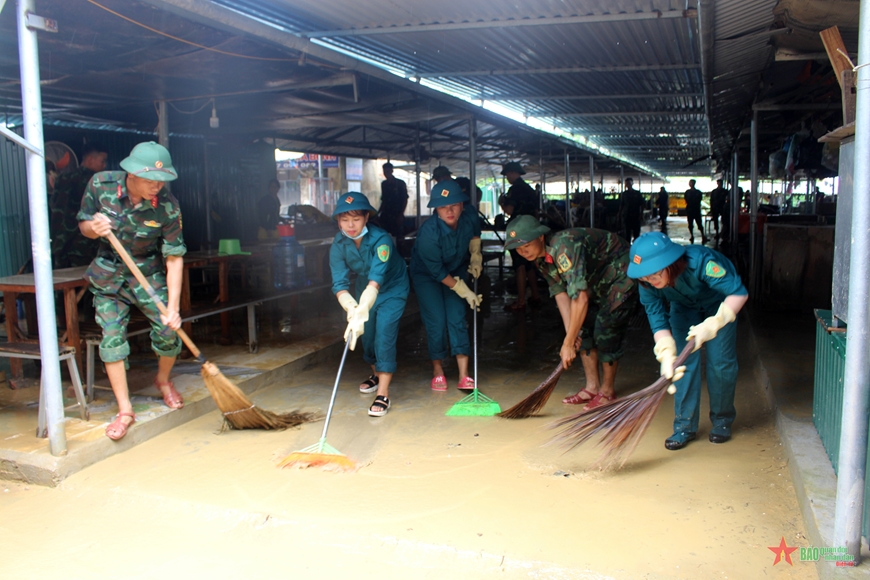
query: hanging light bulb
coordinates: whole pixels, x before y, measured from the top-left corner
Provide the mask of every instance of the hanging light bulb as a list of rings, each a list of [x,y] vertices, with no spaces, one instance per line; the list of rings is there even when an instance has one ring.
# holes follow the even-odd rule
[[[209,124],[212,129],[216,129],[219,128],[219,118],[217,117],[216,110],[215,102],[216,101],[212,100],[213,105],[212,110],[211,116],[209,120]]]

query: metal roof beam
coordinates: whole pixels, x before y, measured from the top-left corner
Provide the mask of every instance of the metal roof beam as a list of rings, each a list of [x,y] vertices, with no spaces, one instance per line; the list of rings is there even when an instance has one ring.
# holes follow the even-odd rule
[[[692,70],[701,68],[699,64],[670,64],[666,65],[628,65],[606,66],[583,66],[554,68],[500,69],[432,72],[412,74],[416,78],[465,77],[478,76],[510,76],[548,74],[563,74],[629,72],[664,71],[673,70]]]
[[[480,96],[479,100],[494,102],[513,101],[540,101],[561,100],[582,101],[608,99],[608,100],[631,99],[670,98],[695,97],[703,97],[705,93],[699,92],[692,92],[690,93],[658,93],[636,94],[602,95],[558,95],[548,96],[544,95],[532,96],[512,96],[490,97]]]
[[[603,112],[573,113],[563,113],[552,116],[548,115],[544,118],[556,119],[567,118],[588,117],[592,118],[597,117],[643,116],[662,115],[666,116],[673,115],[704,115],[704,110],[700,109],[692,109],[688,110],[661,110],[639,111],[625,111]]]
[[[472,21],[391,26],[387,27],[315,31],[302,32],[301,35],[310,38],[329,38],[424,32],[518,27],[583,24],[651,20],[661,20],[679,18],[697,18],[697,11],[693,9],[686,10],[660,11],[557,17],[528,18],[484,21]]]
[[[786,111],[793,110],[797,111],[806,110],[840,110],[842,106],[841,103],[801,103],[785,104],[763,103],[757,103],[752,106],[753,111]]]

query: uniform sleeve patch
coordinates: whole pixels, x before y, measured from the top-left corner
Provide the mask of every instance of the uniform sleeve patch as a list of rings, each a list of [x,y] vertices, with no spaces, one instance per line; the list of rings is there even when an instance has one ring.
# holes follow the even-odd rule
[[[144,225],[148,227],[155,228],[161,227],[161,225],[157,222],[153,220],[149,220],[144,222]]]
[[[713,278],[722,278],[726,273],[725,269],[714,261],[708,261],[706,265],[705,272],[706,276]]]
[[[381,244],[377,249],[377,254],[379,259],[383,262],[387,262],[389,258],[390,254],[390,247],[386,244]]]
[[[572,265],[571,261],[566,254],[563,253],[558,255],[557,260],[557,268],[560,273],[564,273],[571,269]]]

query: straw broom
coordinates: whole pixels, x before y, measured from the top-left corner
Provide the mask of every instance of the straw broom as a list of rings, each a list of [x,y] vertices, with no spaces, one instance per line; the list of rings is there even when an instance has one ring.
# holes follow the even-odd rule
[[[273,429],[282,430],[315,420],[317,415],[310,413],[293,412],[282,414],[273,413],[259,408],[233,383],[222,374],[216,365],[204,359],[201,352],[182,329],[175,331],[194,356],[196,361],[202,364],[201,374],[208,390],[224,417],[224,428],[235,429]],[[168,310],[153,289],[138,267],[113,233],[109,232],[107,238],[115,250],[154,302],[162,315],[168,315]]]
[[[555,388],[565,368],[561,361],[555,369],[529,396],[510,408],[497,414],[498,417],[513,419],[527,418],[533,416],[544,407]]]
[[[656,382],[642,390],[597,408],[558,420],[551,424],[550,429],[564,427],[563,431],[554,437],[550,442],[566,448],[566,452],[596,437],[600,437],[598,445],[604,449],[601,456],[594,465],[607,469],[613,467],[621,468],[636,447],[652,420],[671,384],[670,380],[662,376]],[[674,368],[682,366],[694,349],[695,339],[690,339],[675,362]]]

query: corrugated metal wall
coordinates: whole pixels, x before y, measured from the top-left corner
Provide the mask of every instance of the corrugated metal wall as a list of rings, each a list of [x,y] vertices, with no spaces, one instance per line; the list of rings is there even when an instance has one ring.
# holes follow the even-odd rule
[[[257,241],[257,200],[266,193],[268,181],[276,176],[273,146],[264,142],[234,137],[208,140],[209,185],[212,208],[221,219],[212,223],[214,241],[224,238],[239,238],[245,242]],[[30,259],[31,250],[24,151],[4,138],[0,147],[0,276],[13,274]],[[207,223],[205,180],[205,138],[193,136],[170,136],[170,151],[180,178],[171,184],[172,192],[179,200],[182,209],[185,239],[190,249],[197,249],[206,244]],[[79,155],[83,144],[87,142],[99,142],[108,152],[107,169],[120,169],[120,162],[138,142],[153,140],[155,136],[145,133],[95,130],[45,125],[45,141],[60,141],[68,145]]]
[[[4,138],[0,144],[0,226],[0,248],[0,276],[15,274],[30,258],[31,253],[29,215],[26,176],[25,153],[22,148]]]

